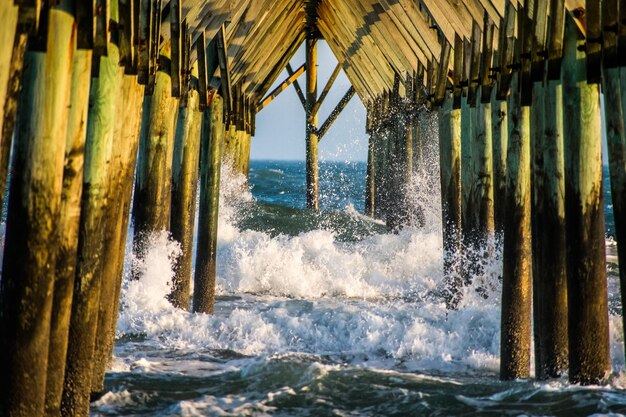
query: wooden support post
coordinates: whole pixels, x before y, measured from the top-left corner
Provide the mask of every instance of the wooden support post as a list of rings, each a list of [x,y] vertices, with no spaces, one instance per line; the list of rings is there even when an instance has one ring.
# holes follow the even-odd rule
[[[18,6],[11,1],[6,1],[0,4],[0,25],[3,29],[0,33],[0,45],[3,45],[3,52],[0,56],[0,132],[2,132],[2,125],[4,118],[4,104],[6,100],[11,73],[13,53],[9,51],[9,46],[14,46],[16,37],[19,41],[20,35],[16,30],[18,19]],[[1,191],[4,192],[4,186]]]
[[[134,239],[136,248],[140,249],[140,243],[146,233],[156,232],[168,229],[170,217],[171,182],[171,174],[174,144],[174,135],[177,107],[177,100],[171,96],[171,80],[167,66],[161,65],[157,75],[153,94],[145,96],[141,131],[139,161],[136,178],[134,213],[135,235]],[[170,48],[167,44],[161,49],[161,55],[165,61],[169,58]]]
[[[461,246],[461,228],[462,224],[461,213],[461,109],[453,109],[453,98],[452,94],[448,94],[439,112],[439,137],[442,214],[443,245],[444,255],[444,272],[446,284],[446,305],[448,309],[455,309],[460,301],[462,281],[458,265]]]
[[[501,240],[504,230],[505,207],[506,193],[506,166],[508,135],[508,125],[507,104],[506,100],[497,100],[497,90],[495,87],[492,91],[491,115],[492,125],[492,143],[493,165],[493,190],[494,196],[493,200],[494,210],[494,226],[495,236]]]
[[[501,355],[500,378],[504,380],[530,377],[531,301],[532,294],[531,283],[531,223],[530,215],[531,203],[530,180],[530,107],[522,106],[519,88],[519,73],[514,73],[511,82],[511,93],[508,105],[509,140],[507,159],[507,173],[506,214],[504,231],[502,302],[501,325]]]
[[[317,127],[318,119],[317,114],[313,114],[312,111],[317,100],[317,40],[310,35],[306,39],[305,51],[306,55],[306,161],[306,196],[307,208],[315,210],[319,210],[319,185],[318,162],[318,140]]]
[[[393,93],[391,98],[392,106],[390,113],[391,124],[390,125],[389,156],[389,188],[390,198],[389,203],[392,208],[387,214],[386,219],[388,229],[396,232],[408,223],[408,207],[406,195],[409,174],[407,171],[408,160],[407,143],[407,120],[404,111],[404,100],[399,91],[401,80],[397,73],[395,76]]]
[[[117,46],[111,43],[108,47],[108,55],[100,57],[98,75],[92,79],[84,164],[83,190],[79,231],[78,258],[70,323],[64,387],[60,414],[86,416],[89,412],[95,342],[96,338],[101,287],[103,276],[103,254],[106,232],[109,190],[111,177],[108,168],[110,161],[113,144],[117,97],[121,83],[123,70],[119,65],[119,54]]]
[[[493,236],[494,229],[493,192],[492,134],[491,115],[491,104],[478,102],[471,112],[473,117],[471,123],[472,133],[471,137],[472,171],[472,198],[471,203],[473,207],[475,219],[470,222],[475,226],[475,231],[469,231],[473,234],[474,244],[483,249],[489,238]],[[482,87],[479,86],[476,93],[477,97],[481,96]]]
[[[78,50],[74,53],[71,86],[70,109],[67,130],[59,227],[59,253],[64,254],[57,259],[50,330],[50,339],[46,385],[45,415],[59,415],[64,381],[67,346],[76,269],[83,182],[83,173],[84,155],[91,76],[92,52],[88,50]]]
[[[50,329],[56,261],[64,255],[58,253],[58,238],[63,177],[63,167],[69,109],[73,55],[76,47],[75,19],[73,13],[73,2],[67,1],[46,10],[48,25],[42,28],[43,32],[31,37],[30,47],[25,57],[25,69],[19,106],[19,118],[16,131],[11,185],[0,291],[0,353],[3,359],[0,363],[0,415],[15,416],[38,416],[44,413]]]
[[[370,217],[374,217],[375,207],[375,197],[376,193],[375,184],[376,186],[375,179],[376,174],[375,163],[376,156],[375,151],[375,128],[371,127],[373,123],[374,114],[373,107],[375,104],[368,108],[367,116],[369,128],[368,153],[366,171],[365,202],[364,213]]]
[[[468,99],[464,96],[461,100],[461,178],[462,184],[461,188],[462,192],[462,231],[463,243],[466,249],[473,246],[473,231],[475,228],[473,221],[475,217],[475,208],[471,202],[474,191],[473,186],[474,186],[472,170],[472,149],[471,145],[472,139],[472,126],[471,109],[468,103]]]
[[[218,224],[221,157],[224,133],[223,114],[223,101],[220,95],[215,95],[208,110],[204,114],[204,127],[201,142],[200,204],[199,209],[199,220],[197,242],[197,255],[194,280],[193,311],[212,314],[214,310],[216,270],[216,257]]]
[[[602,177],[601,142],[600,137],[601,123],[598,85],[587,84],[585,53],[579,49],[584,43],[584,39],[580,34],[572,18],[566,18],[562,78],[564,124],[565,156],[565,214],[566,220],[568,293],[569,306],[576,306],[569,309],[569,377],[572,382],[587,384],[601,382],[610,370],[608,310],[605,255],[604,216]]]
[[[124,147],[125,153],[122,158],[124,162],[119,173],[122,182],[120,186],[122,202],[118,220],[121,232],[118,250],[118,258],[116,275],[115,292],[111,309],[112,313],[107,334],[105,357],[109,360],[112,356],[114,345],[114,337],[116,333],[121,289],[128,232],[128,226],[130,218],[129,214],[132,201],[135,169],[137,160],[142,118],[142,104],[144,96],[144,86],[139,85],[135,77],[134,84],[134,100],[128,108],[137,110],[126,112],[122,121],[124,142],[128,145]]]
[[[187,310],[189,309],[190,293],[190,283],[192,268],[193,239],[197,193],[197,188],[200,147],[200,135],[202,120],[202,114],[199,110],[199,93],[193,89],[188,89],[186,105],[179,109],[175,140],[174,159],[172,174],[172,202],[170,226],[171,237],[181,243],[181,253],[175,264],[175,274],[172,291],[169,298],[174,306]]]
[[[141,108],[143,88],[136,81],[135,76],[124,76],[121,82],[121,91],[115,103],[116,113],[114,125],[112,151],[108,171],[110,180],[107,203],[107,215],[102,259],[103,265],[98,315],[98,323],[94,355],[91,387],[92,393],[101,394],[104,389],[104,379],[106,368],[109,364],[112,356],[116,328],[119,299],[119,288],[121,284],[127,232],[127,219],[130,194],[126,189],[132,186],[139,136],[139,121],[141,117]]]
[[[543,90],[543,134],[540,152],[542,152],[543,174],[542,189],[539,196],[543,201],[541,208],[541,227],[534,230],[533,241],[537,242],[539,252],[532,265],[539,264],[540,268],[534,278],[534,285],[538,290],[533,303],[540,306],[540,322],[535,318],[535,325],[539,328],[540,361],[536,365],[536,374],[537,378],[559,377],[567,368],[568,339],[567,326],[567,311],[568,305],[567,292],[565,223],[565,198],[564,194],[565,182],[563,153],[563,109],[561,81],[558,79],[547,81]]]
[[[532,98],[530,122],[531,172],[531,208],[532,252],[533,318],[535,373],[538,378],[545,379],[542,358],[544,340],[541,336],[542,326],[546,324],[543,317],[542,310],[544,306],[540,296],[541,292],[540,285],[548,278],[543,275],[543,265],[545,261],[542,257],[542,246],[549,245],[549,241],[540,241],[539,236],[543,228],[544,201],[543,194],[544,170],[543,159],[544,113],[545,109],[544,102],[545,96],[543,82],[533,82],[532,91]]]
[[[25,51],[28,38],[26,34],[15,35],[7,83],[7,88],[4,101],[0,101],[3,111],[1,122],[0,139],[0,207],[4,207],[4,201],[11,149],[16,119],[23,68]]]
[[[626,70],[622,68],[605,68],[603,72],[604,109],[606,117],[607,145],[610,172],[611,190],[615,228],[615,234],[618,244],[618,259],[621,265],[626,265],[626,129],[625,113],[626,103]],[[626,267],[619,268],[620,278],[621,299],[626,301]],[[626,313],[622,312],[623,322],[626,323]]]

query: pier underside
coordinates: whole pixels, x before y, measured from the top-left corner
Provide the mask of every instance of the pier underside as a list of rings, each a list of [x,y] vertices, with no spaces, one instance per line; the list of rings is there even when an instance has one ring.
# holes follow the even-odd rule
[[[438,149],[441,192],[443,247],[442,301],[451,313],[460,307],[465,289],[486,268],[486,261],[502,249],[500,360],[500,379],[509,380],[531,377],[531,343],[534,339],[535,377],[545,379],[566,376],[575,384],[603,383],[611,370],[601,135],[606,134],[618,258],[626,265],[626,70],[626,2],[612,0],[204,0],[2,0],[0,10],[0,206],[8,189],[6,228],[0,292],[0,416],[88,416],[91,399],[101,395],[115,340],[129,224],[134,227],[132,249],[139,259],[146,258],[148,238],[164,231],[180,244],[168,299],[177,308],[212,315],[215,310],[217,236],[222,165],[247,178],[257,115],[287,88],[295,88],[305,116],[306,206],[319,211],[318,145],[354,95],[366,107],[369,139],[364,213],[383,222],[390,233],[425,226],[425,212],[408,197],[416,172],[428,172],[425,149]],[[325,121],[319,120],[318,112],[341,71],[352,84]],[[318,86],[317,42],[325,40],[338,62],[325,86]],[[303,44],[306,61],[292,66],[292,57]],[[626,298],[626,267],[620,270],[621,293]],[[437,125],[436,140],[428,131]]]

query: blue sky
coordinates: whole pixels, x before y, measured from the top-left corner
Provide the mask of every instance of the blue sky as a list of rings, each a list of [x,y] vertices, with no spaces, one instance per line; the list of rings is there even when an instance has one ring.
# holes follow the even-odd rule
[[[301,160],[305,160],[305,114],[294,88],[290,86],[256,116],[256,136],[252,138],[251,151],[251,159]],[[359,98],[355,95],[320,143],[319,148],[319,160],[364,161],[367,157],[367,146],[368,136],[365,132],[366,112]],[[325,100],[319,112],[319,122],[320,126],[349,88],[350,84],[342,70]],[[318,41],[318,95],[322,91],[337,62],[325,41]],[[291,60],[292,68],[297,68],[305,62],[304,50],[302,46]],[[289,75],[284,70],[272,88],[279,84]],[[305,75],[303,74],[298,80],[304,91],[305,88]]]

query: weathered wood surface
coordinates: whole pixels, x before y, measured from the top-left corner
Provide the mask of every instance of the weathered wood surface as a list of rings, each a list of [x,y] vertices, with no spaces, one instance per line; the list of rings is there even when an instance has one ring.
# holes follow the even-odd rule
[[[4,359],[0,363],[0,415],[15,416],[39,416],[44,412],[53,286],[56,273],[55,268],[58,252],[58,226],[60,218],[64,155],[69,108],[73,57],[76,43],[74,16],[67,12],[71,2],[63,2],[47,11],[48,30],[32,39],[31,47],[25,57],[25,71],[22,82],[13,161],[13,174],[9,203],[0,295],[0,353]]]
[[[507,101],[496,99],[497,88],[493,88],[491,105],[492,137],[493,177],[493,199],[494,221],[494,231],[497,238],[501,239],[504,229],[506,188],[506,164],[508,141],[508,124]]]
[[[518,88],[519,74],[514,74],[511,83],[511,93],[508,104],[509,139],[507,157],[507,170],[506,217],[504,227],[503,256],[503,271],[501,321],[500,378],[504,380],[529,377],[530,373],[531,307],[532,292],[531,283],[531,235],[530,142],[530,107],[521,105],[521,99]]]
[[[46,386],[46,395],[45,414],[49,416],[59,415],[64,381],[67,346],[76,270],[79,229],[83,183],[83,168],[91,76],[92,54],[90,50],[77,50],[74,54],[72,71],[70,105],[66,139],[58,240],[60,257],[57,258],[50,331],[50,340]]]
[[[306,130],[306,197],[307,207],[314,210],[319,210],[319,183],[318,160],[318,139],[317,130],[318,116],[312,112],[317,100],[317,40],[307,38],[305,47],[306,57]]]
[[[445,297],[448,309],[455,309],[460,301],[460,293],[463,282],[460,273],[459,259],[462,241],[461,236],[462,221],[461,216],[461,110],[452,108],[453,97],[449,94],[439,112],[439,141],[442,211],[443,246],[444,254],[444,271],[446,282],[446,289],[448,293]]]
[[[189,309],[190,293],[190,284],[192,269],[193,237],[197,196],[197,184],[199,173],[199,163],[202,113],[199,109],[199,96],[196,90],[190,89],[187,94],[186,106],[179,109],[175,140],[174,158],[172,174],[172,204],[170,226],[171,237],[181,243],[181,254],[177,259],[175,265],[175,276],[172,291],[169,297],[171,302],[178,308]]]
[[[172,159],[174,146],[174,136],[177,107],[177,100],[171,96],[171,76],[163,67],[157,73],[153,94],[145,96],[140,140],[139,163],[137,168],[134,211],[135,240],[138,244],[149,233],[167,230],[170,218],[171,178]],[[166,44],[160,52],[164,60],[168,59],[171,49]]]
[[[141,107],[143,88],[139,86],[134,76],[124,76],[121,82],[122,93],[118,95],[115,105],[116,113],[113,135],[112,152],[108,169],[112,180],[109,185],[107,215],[104,246],[102,279],[99,305],[91,389],[93,393],[101,394],[104,388],[104,378],[106,369],[110,363],[114,343],[118,310],[118,289],[120,285],[125,253],[125,246],[127,231],[125,220],[128,215],[128,202],[130,195],[124,190],[128,187],[127,183],[133,181],[139,135],[139,121],[141,117]]]
[[[113,44],[109,44],[107,57],[100,57],[98,76],[92,79],[90,97],[84,165],[83,189],[78,247],[78,258],[70,324],[64,387],[61,406],[61,414],[85,416],[89,414],[89,407],[100,296],[104,270],[103,255],[108,209],[107,199],[109,195],[112,176],[108,168],[111,161],[117,98],[124,70],[119,65],[119,49]]]
[[[217,237],[218,227],[220,176],[224,134],[223,111],[223,101],[220,95],[215,95],[209,108],[204,114],[204,124],[201,145],[200,198],[197,243],[197,255],[194,280],[193,311],[213,314],[215,299]]]
[[[584,42],[573,20],[569,17],[566,21],[562,79],[563,87],[563,113],[567,115],[567,121],[564,125],[565,207],[567,246],[568,305],[577,307],[569,309],[569,377],[572,382],[583,383],[597,383],[603,380],[610,368],[607,289],[606,279],[604,220],[601,145],[598,135],[601,129],[599,85],[588,84],[584,54],[579,48]]]
[[[541,359],[535,373],[538,378],[556,377],[561,376],[568,366],[567,299],[565,213],[565,187],[563,125],[564,121],[561,80],[548,80],[545,86],[543,98],[544,104],[543,134],[540,152],[542,152],[543,170],[542,190],[538,196],[544,200],[539,214],[542,218],[541,227],[535,233],[534,238],[538,243],[540,258],[535,261],[539,263],[541,281],[535,284],[539,290],[535,303],[541,305],[541,322],[539,328]]]

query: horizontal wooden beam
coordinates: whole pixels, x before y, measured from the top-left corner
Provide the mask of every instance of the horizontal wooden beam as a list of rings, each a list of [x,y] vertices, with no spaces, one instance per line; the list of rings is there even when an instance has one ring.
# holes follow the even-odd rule
[[[305,64],[303,64],[285,80],[280,84],[264,98],[258,103],[256,107],[256,111],[259,112],[273,101],[279,94],[285,90],[301,76],[305,71]]]
[[[351,86],[350,88],[339,102],[335,108],[331,113],[326,120],[322,125],[317,131],[318,137],[318,141],[321,140],[344,109],[347,105],[355,93],[355,89]]]

